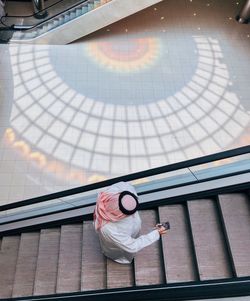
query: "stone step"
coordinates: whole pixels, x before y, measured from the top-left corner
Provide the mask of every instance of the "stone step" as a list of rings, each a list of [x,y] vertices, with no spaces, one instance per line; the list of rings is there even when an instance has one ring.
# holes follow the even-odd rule
[[[107,280],[106,273],[107,273],[106,268],[106,259],[103,255],[101,251],[99,242],[98,237],[94,230],[93,221],[83,221],[83,238],[82,257],[81,272],[82,270],[81,281],[81,290],[83,291],[92,290],[105,289]]]
[[[58,272],[57,279],[57,285],[56,292],[59,293],[71,292],[76,291],[80,291],[81,285],[81,268],[82,232],[82,224],[72,224],[70,225],[65,225],[61,227],[60,247],[59,252]]]
[[[164,282],[164,275],[162,267],[160,244],[160,241],[158,241],[138,252],[135,258],[135,285],[143,285],[160,284]],[[156,210],[140,210],[140,215],[142,222],[142,226],[141,235],[146,234],[151,231],[152,231],[156,224],[159,222],[157,218],[157,214]]]
[[[120,264],[113,261],[109,259],[107,259],[107,288],[115,288],[130,287],[134,285],[133,265],[131,264]]]
[[[208,199],[202,200],[194,200],[188,202],[188,207],[190,216],[191,224],[193,235],[199,270],[200,278],[202,280],[213,279],[228,278],[232,276],[227,254],[226,248],[218,215],[217,214],[215,201]]]
[[[142,221],[142,235],[151,231],[158,222],[170,221],[171,227],[167,234],[162,236],[160,240],[138,252],[132,264],[119,264],[103,256],[100,247],[98,236],[95,232],[92,220],[77,224],[64,225],[59,228],[44,229],[39,232],[24,233],[19,236],[7,236],[0,239],[0,298],[19,297],[34,295],[45,295],[59,293],[130,287],[134,286],[162,284],[193,281],[197,281],[192,249],[191,238],[189,230],[188,212],[189,214],[200,278],[202,280],[228,278],[233,277],[231,269],[218,209],[221,210],[236,270],[238,276],[250,276],[250,201],[247,194],[238,193],[220,195],[218,203],[215,199],[192,200],[187,202],[187,208],[184,204],[166,205],[162,206],[155,210],[143,210],[139,211]]]
[[[39,246],[40,232],[34,232],[32,233],[25,233],[21,234],[20,244],[17,261],[12,297],[22,297],[29,296],[33,295],[34,284],[34,280],[36,271],[38,251]]]
[[[10,298],[12,295],[13,286],[15,275],[17,258],[18,254],[19,245],[20,237],[18,236],[8,236],[2,238],[1,248],[0,255],[0,289],[0,298]]]
[[[227,194],[219,195],[219,200],[229,241],[237,276],[250,276],[250,201],[249,197],[245,194],[241,193],[233,193],[231,194]]]
[[[196,277],[194,267],[193,257],[192,253],[190,236],[188,230],[187,219],[185,215],[185,210],[184,205],[171,205],[159,207],[159,214],[161,222],[169,221],[171,227],[167,234],[162,236],[162,241],[164,261],[166,277],[167,284],[168,283],[191,281],[197,280]]]
[[[34,295],[44,295],[57,293],[56,292],[57,273],[58,267],[59,248],[60,242],[60,228],[54,228],[50,229],[45,229],[41,230],[40,237],[40,242],[39,246],[37,266],[36,271],[34,289]]]

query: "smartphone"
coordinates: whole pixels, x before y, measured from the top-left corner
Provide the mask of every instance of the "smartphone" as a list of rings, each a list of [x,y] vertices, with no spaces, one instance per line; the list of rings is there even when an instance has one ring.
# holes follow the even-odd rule
[[[158,225],[160,228],[162,226],[163,227],[167,230],[171,229],[170,228],[170,224],[167,220],[167,222],[164,222]]]

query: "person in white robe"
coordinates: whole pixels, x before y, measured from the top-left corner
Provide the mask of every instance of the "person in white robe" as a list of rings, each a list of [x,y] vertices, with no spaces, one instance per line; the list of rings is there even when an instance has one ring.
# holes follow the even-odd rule
[[[156,225],[155,229],[145,235],[139,235],[141,228],[141,220],[138,211],[138,196],[133,186],[125,182],[119,182],[107,188],[106,190],[99,193],[94,213],[94,226],[99,238],[102,251],[105,256],[121,264],[127,264],[131,263],[137,252],[146,247],[159,240],[160,236],[161,235],[166,233],[166,228]]]

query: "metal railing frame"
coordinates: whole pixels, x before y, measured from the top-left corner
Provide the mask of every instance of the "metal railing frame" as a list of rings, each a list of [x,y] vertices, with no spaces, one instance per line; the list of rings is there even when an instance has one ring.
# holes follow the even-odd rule
[[[106,187],[118,182],[122,181],[126,182],[136,180],[147,177],[154,176],[160,174],[192,167],[216,161],[230,158],[250,153],[250,145],[238,148],[217,153],[201,157],[167,165],[160,167],[155,168],[126,175],[113,178],[99,182],[78,187],[58,192],[53,193],[46,195],[36,197],[0,206],[0,212],[11,209],[18,208],[48,201],[82,193]],[[167,187],[163,189],[171,189],[174,187],[186,185],[184,183],[177,185]],[[195,183],[200,182],[197,180],[191,183]],[[216,178],[220,178],[224,175],[216,177]],[[191,184],[188,181],[187,184]],[[248,170],[245,171],[248,172]]]
[[[232,254],[230,254],[230,248],[227,247],[226,251],[229,256],[229,261],[232,266],[232,277],[224,279],[210,280],[205,281],[196,276],[197,281],[193,281],[181,283],[167,283],[159,285],[139,286],[133,286],[128,288],[108,289],[99,290],[84,292],[76,292],[50,295],[21,297],[8,299],[4,300],[20,301],[22,300],[35,301],[99,301],[114,299],[119,299],[119,301],[171,301],[180,300],[178,301],[213,298],[236,297],[250,295],[250,276],[246,277],[238,277],[234,270],[235,268],[233,263]],[[198,165],[246,154],[250,153],[250,146],[243,147],[182,162],[172,164],[161,167],[116,178],[56,193],[24,201],[27,202],[32,202],[37,199],[42,203],[44,199],[48,200],[53,199],[55,195],[76,194],[80,192],[88,191],[107,186],[119,181],[129,181],[144,177],[191,167],[192,166]],[[222,229],[225,227],[223,219],[220,213],[220,208],[218,200],[218,196],[214,195],[214,200],[217,204],[217,211]],[[20,207],[25,205],[21,202],[16,202],[14,208]],[[238,184],[236,188],[241,189],[241,185]],[[188,198],[185,197],[184,204],[186,204]],[[227,244],[226,230],[224,236]],[[196,272],[199,276],[198,268],[196,266]],[[186,216],[189,216],[187,207]],[[193,257],[196,258],[196,255],[194,251]],[[205,192],[199,192],[201,195]],[[192,237],[192,228],[190,234]]]
[[[24,300],[35,301],[104,301],[108,300],[131,301],[178,301],[215,298],[236,297],[250,295],[250,277],[242,277],[234,280],[229,279],[211,280],[196,282],[189,282],[174,284],[153,285],[137,287],[114,289],[110,289],[95,291],[70,293],[62,294],[38,296],[34,296],[15,298],[4,299],[4,300],[15,301]]]

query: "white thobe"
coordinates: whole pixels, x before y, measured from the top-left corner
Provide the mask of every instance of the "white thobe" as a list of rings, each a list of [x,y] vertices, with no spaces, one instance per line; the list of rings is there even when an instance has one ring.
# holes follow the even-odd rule
[[[104,255],[119,263],[126,264],[131,263],[136,253],[145,247],[149,246],[149,245],[158,240],[160,236],[158,230],[154,230],[145,235],[138,236],[141,228],[141,220],[138,212],[134,213],[134,214],[124,218],[116,222],[110,222],[104,225],[98,232],[101,248]]]

